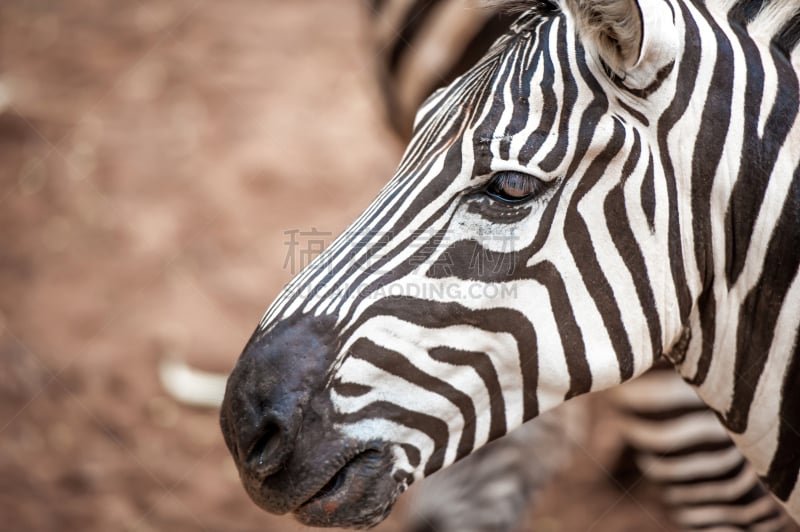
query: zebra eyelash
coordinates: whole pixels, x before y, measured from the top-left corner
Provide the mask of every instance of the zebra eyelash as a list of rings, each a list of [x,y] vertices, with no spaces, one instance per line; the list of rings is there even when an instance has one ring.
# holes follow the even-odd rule
[[[540,195],[548,187],[546,182],[532,175],[515,171],[501,171],[495,173],[485,187],[484,192],[491,198],[495,200],[506,204],[513,205],[524,203]]]

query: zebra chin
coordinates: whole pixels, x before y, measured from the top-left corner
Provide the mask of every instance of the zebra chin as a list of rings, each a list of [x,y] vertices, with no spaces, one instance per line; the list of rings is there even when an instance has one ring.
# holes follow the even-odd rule
[[[294,456],[285,470],[262,479],[257,473],[243,472],[242,478],[246,491],[254,502],[266,511],[279,514],[290,512],[304,525],[320,527],[368,528],[378,524],[388,516],[402,490],[401,485],[391,476],[392,461],[389,446],[384,444],[361,445],[349,442],[331,458],[330,447],[335,446],[329,441],[324,441],[328,457],[321,461],[317,452],[309,456]]]
[[[402,490],[400,486],[390,475],[391,464],[390,455],[382,450],[371,449],[360,453],[351,459],[329,479],[324,487],[293,512],[300,522],[309,526],[367,528],[377,525],[388,516]]]

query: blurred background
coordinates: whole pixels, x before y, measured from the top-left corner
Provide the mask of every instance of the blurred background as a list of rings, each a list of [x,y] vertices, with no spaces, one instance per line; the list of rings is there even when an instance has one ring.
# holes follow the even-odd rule
[[[213,531],[308,530],[287,517],[271,517],[248,501],[222,441],[215,410],[180,406],[162,391],[156,374],[159,361],[174,356],[206,370],[228,372],[267,305],[316,248],[327,243],[361,212],[390,176],[403,148],[385,125],[370,53],[366,0],[282,2],[267,0],[105,0],[4,0],[0,5],[0,437],[0,529],[17,531],[38,530]],[[612,486],[606,475],[616,442],[598,422],[591,442],[531,513],[529,530],[663,530],[658,509]],[[377,530],[402,530],[405,496],[397,512]]]

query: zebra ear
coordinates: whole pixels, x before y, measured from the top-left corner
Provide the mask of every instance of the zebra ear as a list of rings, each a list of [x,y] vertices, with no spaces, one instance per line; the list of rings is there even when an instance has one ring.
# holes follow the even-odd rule
[[[625,80],[625,84],[631,88],[643,88],[652,83],[662,69],[674,61],[677,51],[677,32],[674,26],[674,16],[666,2],[658,2],[634,0],[563,0],[563,7],[575,20],[579,37],[587,49],[601,59],[613,73]]]
[[[642,42],[643,29],[641,12],[636,0],[565,0],[565,8],[575,17],[578,32],[584,44],[593,46],[597,53],[610,68],[616,72],[624,72],[637,62]]]

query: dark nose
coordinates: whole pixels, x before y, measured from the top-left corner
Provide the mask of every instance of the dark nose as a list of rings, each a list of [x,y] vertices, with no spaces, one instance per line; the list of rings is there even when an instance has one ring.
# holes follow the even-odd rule
[[[297,435],[312,396],[325,387],[325,377],[332,358],[330,347],[334,333],[332,319],[302,316],[297,318],[284,320],[266,330],[257,330],[250,339],[228,380],[220,416],[221,427],[227,445],[240,471],[262,479],[281,470],[294,448]]]

